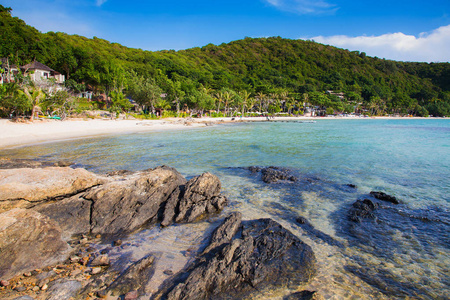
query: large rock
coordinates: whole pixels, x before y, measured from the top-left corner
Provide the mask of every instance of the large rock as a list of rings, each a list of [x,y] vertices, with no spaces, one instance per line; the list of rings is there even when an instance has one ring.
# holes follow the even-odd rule
[[[89,233],[90,229],[90,220],[91,206],[92,202],[84,199],[78,195],[58,201],[49,203],[44,203],[33,208],[33,209],[57,222],[60,226],[63,232],[63,237],[65,240],[69,239],[72,235]]]
[[[228,238],[221,238],[229,234],[219,234],[210,242],[215,244],[219,240],[224,240],[222,246],[213,247],[210,251],[204,254],[186,270],[187,275],[181,274],[176,282],[165,295],[169,300],[182,299],[242,299],[248,297],[254,292],[265,289],[284,287],[293,288],[310,280],[315,273],[315,256],[310,247],[302,242],[298,238],[271,219],[260,219],[251,221],[243,222],[242,229],[236,233],[230,242]],[[228,219],[221,225],[228,228],[225,232],[232,232],[241,225],[240,216],[230,218],[238,224],[231,226]],[[224,232],[221,228],[215,232]]]
[[[185,178],[175,169],[163,166],[155,169],[137,173],[118,181],[113,181],[92,189],[83,196],[85,199],[93,201],[91,221],[91,232],[94,234],[100,233],[109,234],[114,234],[126,232],[132,232],[145,224],[156,223],[161,215],[167,200],[172,193],[181,185],[186,183]]]
[[[192,222],[201,218],[207,214],[218,212],[227,204],[227,200],[224,196],[220,195],[221,183],[217,176],[210,173],[205,173],[201,175],[193,178],[186,184],[184,194],[178,204],[178,210],[175,211],[175,222]]]
[[[96,175],[84,169],[74,169],[67,167],[49,167],[47,168],[35,169],[27,168],[0,170],[0,201],[10,200],[23,200],[31,202],[36,202],[43,201],[63,196],[72,195],[89,188],[103,183],[103,179]]]
[[[133,264],[120,275],[107,289],[108,291],[112,292],[112,294],[120,296],[120,295],[124,295],[132,291],[138,291],[139,295],[144,293],[145,286],[151,279],[154,270],[152,267],[155,258],[151,255],[148,255]]]
[[[46,216],[34,211],[22,209],[14,209],[0,214],[0,247],[1,251],[0,268],[0,278],[7,279],[12,277],[16,274],[47,266],[61,261],[65,259],[69,249],[68,245],[61,238],[61,230],[57,223],[53,221]]]

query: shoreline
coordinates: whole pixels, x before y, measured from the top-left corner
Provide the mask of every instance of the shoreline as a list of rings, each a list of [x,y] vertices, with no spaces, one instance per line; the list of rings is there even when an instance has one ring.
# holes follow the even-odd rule
[[[69,119],[64,121],[54,120],[41,120],[30,123],[14,123],[7,119],[0,119],[0,149],[9,149],[43,143],[109,135],[146,132],[152,132],[168,130],[185,130],[213,125],[228,123],[251,122],[259,122],[266,121],[266,117],[254,117],[234,118],[234,121],[231,117],[217,118],[204,117],[206,118],[193,119],[173,118],[154,120],[139,120],[141,119],[127,120],[93,119]],[[363,118],[357,117],[277,117],[269,121],[300,121],[333,120],[352,120],[395,119],[442,119],[440,118],[428,118],[386,117]]]

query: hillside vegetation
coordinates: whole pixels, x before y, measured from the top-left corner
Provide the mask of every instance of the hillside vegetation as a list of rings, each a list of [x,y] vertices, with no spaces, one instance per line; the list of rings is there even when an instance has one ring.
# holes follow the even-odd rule
[[[370,57],[357,51],[350,51],[309,41],[284,39],[279,37],[263,38],[247,38],[218,46],[210,44],[203,47],[177,51],[170,50],[153,52],[130,48],[95,37],[91,39],[85,37],[57,32],[42,33],[11,14],[11,10],[0,5],[0,57],[8,57],[11,62],[20,65],[36,60],[66,75],[68,84],[83,83],[97,93],[104,92],[111,98],[111,105],[123,103],[123,96],[130,96],[140,104],[153,109],[158,106],[168,109],[196,109],[200,111],[218,109],[224,112],[241,111],[299,112],[309,103],[330,112],[350,112],[357,110],[370,114],[402,114],[446,116],[450,115],[450,63],[430,63],[400,62]],[[167,93],[166,99],[160,99],[160,93]],[[344,98],[335,95],[343,92]]]

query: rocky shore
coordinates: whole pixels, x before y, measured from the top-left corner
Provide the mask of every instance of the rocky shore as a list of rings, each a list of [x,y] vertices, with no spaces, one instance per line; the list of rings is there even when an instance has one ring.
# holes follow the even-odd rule
[[[143,229],[158,226],[162,228],[176,224],[196,222],[221,212],[228,202],[227,198],[221,194],[221,183],[215,175],[206,172],[187,181],[176,169],[164,166],[137,172],[120,171],[105,175],[97,175],[83,169],[72,169],[65,162],[45,163],[3,160],[1,164],[0,179],[0,298],[5,299],[174,299],[245,299],[265,289],[295,288],[311,279],[316,271],[314,254],[309,246],[271,219],[241,220],[241,213],[233,213],[226,217],[207,240],[206,246],[182,271],[174,273],[167,271],[168,278],[158,290],[149,292],[145,287],[151,282],[158,256],[149,253],[123,270],[114,267],[116,263],[108,254],[112,248],[120,249],[123,238],[138,233]],[[293,294],[289,299],[317,299],[313,292],[304,291]],[[92,245],[109,244],[103,250]]]

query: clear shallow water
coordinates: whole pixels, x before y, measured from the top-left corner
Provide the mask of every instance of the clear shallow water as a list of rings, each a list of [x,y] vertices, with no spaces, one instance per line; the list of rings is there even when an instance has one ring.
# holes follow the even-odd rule
[[[174,132],[143,133],[38,145],[1,151],[2,156],[56,160],[65,159],[98,173],[121,169],[140,170],[165,164],[176,168],[188,178],[209,170],[220,177],[224,192],[231,200],[226,212],[240,210],[246,219],[272,217],[312,246],[318,259],[319,273],[307,288],[318,290],[328,299],[414,297],[427,299],[450,298],[450,144],[450,120],[318,120],[317,123],[248,123]],[[157,229],[143,232],[130,241],[130,258],[138,259],[151,249],[157,251],[169,244],[175,258],[191,247],[199,247],[202,236],[196,236],[191,246],[182,236],[186,236],[186,228],[180,226],[165,235]],[[396,196],[403,203],[396,206],[385,204],[377,212],[377,222],[370,220],[358,224],[347,221],[347,212],[353,202],[368,196],[371,190],[379,190]],[[290,168],[300,179],[297,183],[268,185],[261,182],[258,176],[240,168],[249,166],[280,166]],[[315,229],[302,228],[294,221],[297,216],[305,216]],[[280,298],[286,291],[261,295],[261,298]],[[349,183],[358,185],[356,190],[344,186]],[[208,229],[208,223],[196,225]],[[181,268],[178,262],[175,270]]]

